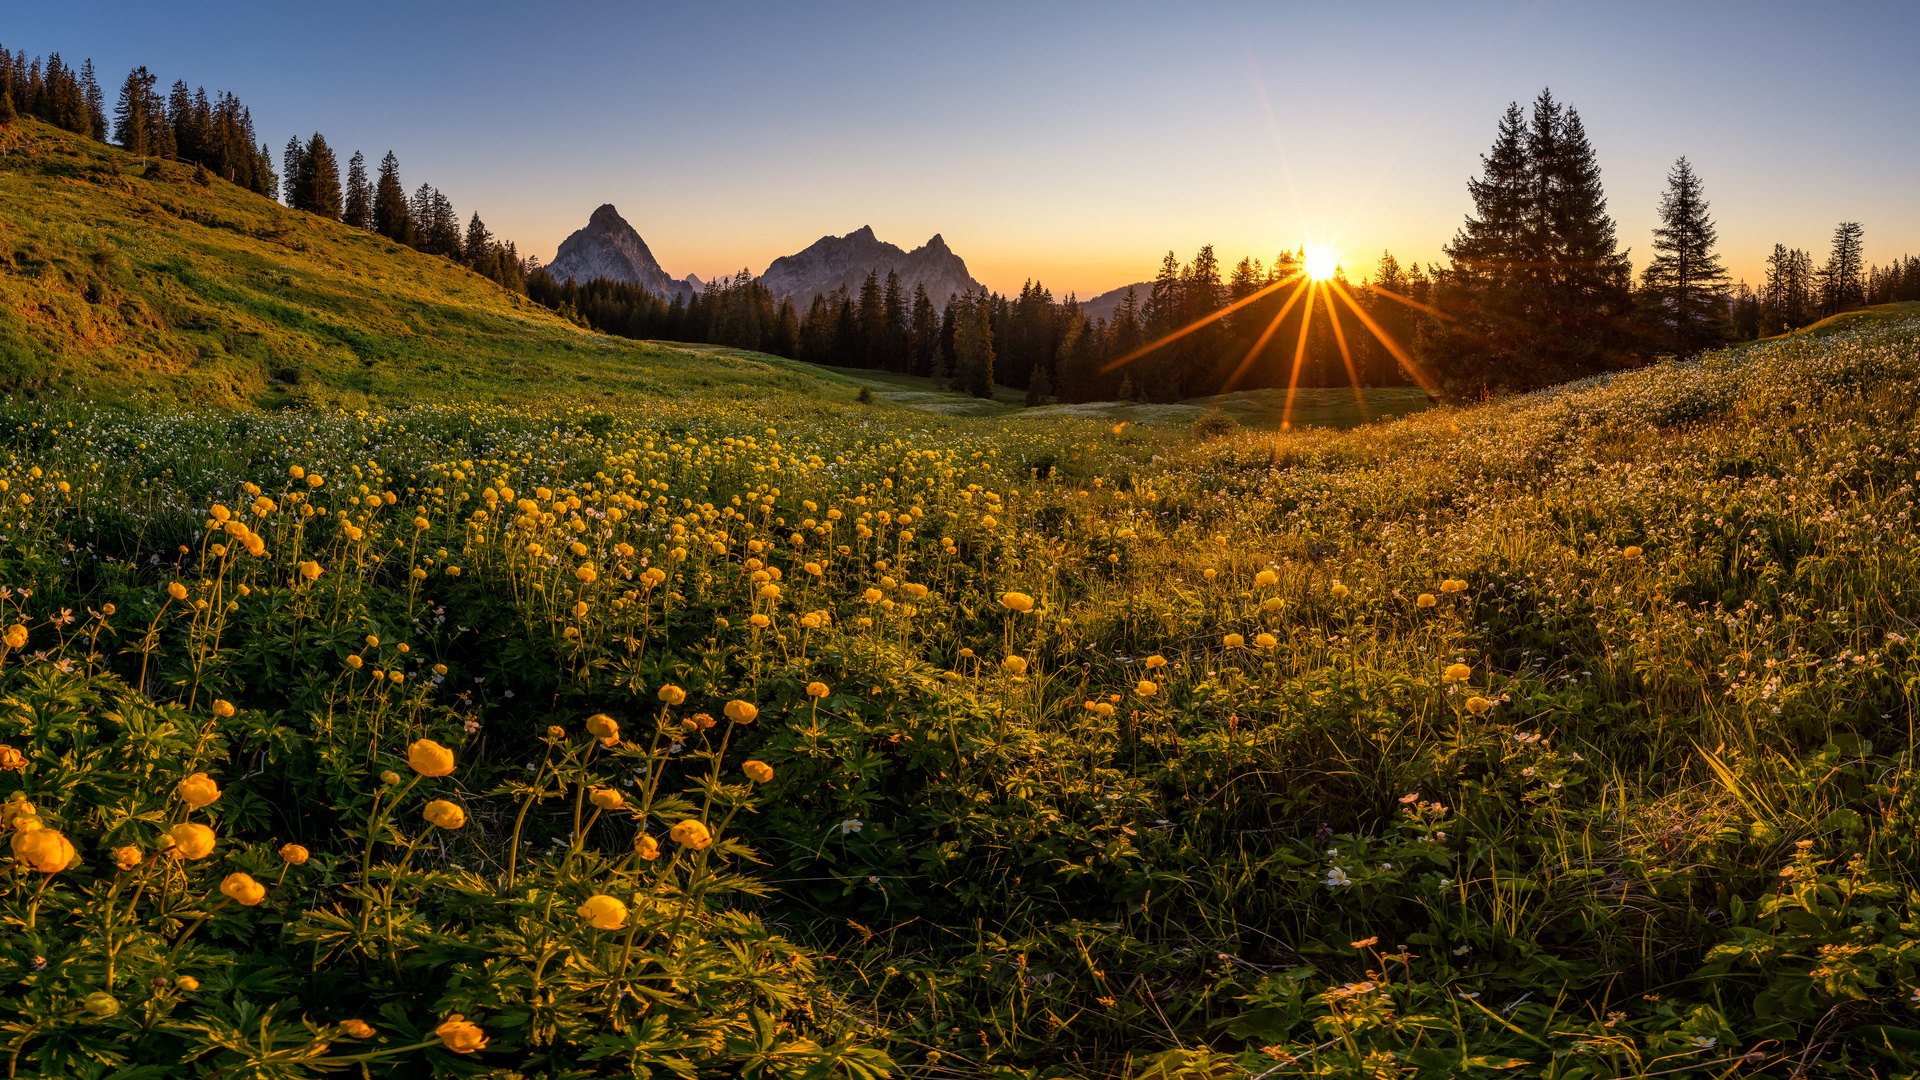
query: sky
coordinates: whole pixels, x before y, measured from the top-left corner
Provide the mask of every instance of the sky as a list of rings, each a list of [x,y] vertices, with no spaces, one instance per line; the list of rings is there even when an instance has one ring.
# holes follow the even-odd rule
[[[0,28],[5,47],[95,60],[110,101],[132,65],[241,96],[276,155],[289,136],[322,132],[341,155],[397,153],[408,187],[426,182],[543,261],[600,203],[614,203],[672,275],[762,272],[772,259],[863,226],[908,250],[939,232],[988,288],[1016,292],[1028,278],[1082,298],[1150,277],[1169,249],[1185,260],[1209,242],[1226,264],[1308,244],[1331,244],[1356,280],[1388,249],[1402,261],[1434,262],[1471,207],[1466,190],[1506,105],[1547,89],[1582,114],[1624,248],[1644,267],[1668,170],[1684,154],[1703,180],[1729,271],[1755,284],[1776,241],[1824,257],[1836,222],[1863,222],[1869,263],[1920,252],[1920,81],[1911,74],[1920,4],[1904,2],[1391,2],[934,4],[341,2],[318,6],[209,2],[12,4]]]

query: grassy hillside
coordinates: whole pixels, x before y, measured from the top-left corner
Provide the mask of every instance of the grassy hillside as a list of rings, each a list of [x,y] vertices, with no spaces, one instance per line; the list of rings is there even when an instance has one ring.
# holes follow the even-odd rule
[[[0,976],[16,1013],[5,1044],[23,1075],[219,1075],[462,1074],[1213,1080],[1259,1077],[1898,1077],[1920,1070],[1920,775],[1912,755],[1919,654],[1920,319],[1890,318],[1382,425],[1196,440],[1063,415],[973,419],[851,401],[848,385],[741,400],[699,395],[258,415],[11,405],[0,508],[0,775],[9,775]]]
[[[190,167],[165,163],[145,167],[124,152],[24,119],[21,146],[0,161],[0,390],[30,397],[73,392],[92,398],[200,405],[393,404],[452,396],[616,398],[627,394],[753,394],[815,385],[803,376],[751,359],[719,357],[691,366],[683,354],[587,332],[447,261],[285,207],[216,179],[207,188],[194,184]]]

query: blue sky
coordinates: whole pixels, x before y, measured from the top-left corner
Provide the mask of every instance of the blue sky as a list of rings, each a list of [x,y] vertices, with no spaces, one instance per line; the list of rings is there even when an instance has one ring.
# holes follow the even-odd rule
[[[1505,105],[1548,88],[1583,113],[1624,243],[1644,266],[1666,169],[1684,153],[1704,179],[1730,269],[1752,281],[1775,240],[1823,254],[1836,221],[1864,222],[1869,262],[1920,251],[1920,80],[1912,72],[1920,3],[1536,3],[678,4],[339,3],[327,5],[14,4],[0,32],[6,47],[96,60],[111,95],[131,65],[241,95],[272,145],[318,130],[343,154],[397,152],[409,186],[426,180],[543,259],[603,201],[617,204],[672,274],[761,271],[772,258],[863,225],[909,249],[939,231],[989,287],[1017,290],[1026,277],[1084,296],[1148,276],[1170,247],[1184,259],[1208,242],[1227,260],[1329,241],[1358,278],[1387,247],[1403,260],[1434,261],[1470,206],[1464,189]]]

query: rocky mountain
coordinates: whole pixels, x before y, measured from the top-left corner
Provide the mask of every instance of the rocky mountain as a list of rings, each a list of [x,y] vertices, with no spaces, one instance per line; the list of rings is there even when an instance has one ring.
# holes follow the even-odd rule
[[[871,227],[864,227],[841,237],[825,236],[799,253],[773,260],[761,280],[775,298],[790,297],[803,312],[816,294],[829,294],[843,285],[856,295],[869,272],[877,270],[883,280],[890,269],[899,273],[903,293],[910,298],[915,285],[923,285],[937,308],[945,304],[949,295],[983,288],[969,273],[963,260],[936,234],[926,244],[910,252],[876,238]]]
[[[1089,299],[1079,301],[1079,309],[1090,320],[1111,319],[1115,311],[1123,300],[1128,289],[1134,289],[1138,303],[1144,305],[1152,287],[1152,282],[1142,282],[1109,291]]]
[[[586,227],[573,233],[562,243],[547,269],[558,280],[572,279],[582,283],[597,278],[638,284],[657,295],[670,300],[677,294],[691,295],[699,290],[700,282],[691,275],[682,280],[672,279],[657,261],[642,238],[611,204],[605,204],[594,211]]]

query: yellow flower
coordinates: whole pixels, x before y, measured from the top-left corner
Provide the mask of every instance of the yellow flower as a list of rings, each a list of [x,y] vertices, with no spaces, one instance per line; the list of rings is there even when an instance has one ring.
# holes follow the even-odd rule
[[[345,661],[350,668],[357,670],[363,666],[364,662],[363,658],[356,654],[350,654]]]
[[[143,852],[137,847],[128,845],[115,848],[111,853],[116,866],[123,871],[133,869],[141,864],[144,860]]]
[[[435,1029],[435,1034],[440,1037],[446,1048],[456,1053],[466,1054],[473,1053],[485,1047],[488,1039],[478,1026],[465,1020],[462,1014],[453,1014]]]
[[[1344,598],[1350,595],[1350,590],[1343,583],[1335,582],[1329,589],[1329,594],[1336,598]]]
[[[1255,644],[1262,649],[1272,649],[1278,646],[1278,641],[1271,633],[1261,633],[1255,637]]]
[[[643,833],[635,839],[635,851],[642,860],[651,861],[658,859],[660,852],[658,841],[650,835]]]
[[[867,588],[863,594],[863,598],[868,604],[878,603],[883,597],[882,592],[876,588]]]
[[[220,799],[221,792],[216,783],[205,772],[198,772],[179,782],[176,786],[176,794],[193,809],[201,809]]]
[[[357,1019],[344,1020],[339,1025],[347,1036],[355,1039],[362,1040],[370,1038],[375,1034],[375,1029],[363,1020]]]
[[[1229,633],[1224,636],[1223,641],[1223,645],[1227,648],[1239,648],[1244,647],[1245,641],[1243,636],[1237,633]]]
[[[1416,603],[1418,608],[1433,608],[1437,603],[1437,599],[1433,594],[1423,593],[1417,597]]]
[[[1623,558],[1630,561],[1640,559],[1643,554],[1642,548],[1638,546],[1627,546],[1622,551]]]
[[[6,630],[4,636],[0,638],[10,649],[19,649],[24,647],[28,639],[28,631],[24,625],[14,624]]]
[[[381,771],[380,778],[381,782],[387,786],[398,786],[401,782],[400,774],[390,769]]]
[[[817,698],[823,698],[829,695],[830,689],[826,683],[815,681],[809,683],[806,688],[806,692],[810,697]]]
[[[821,576],[824,572],[822,566],[816,562],[809,561],[803,565],[803,570],[810,575],[815,576]]]
[[[184,585],[178,582],[172,582],[167,587],[168,594],[175,600],[185,600],[189,592]]]
[[[706,826],[698,820],[688,818],[673,826],[669,833],[670,838],[683,846],[693,850],[701,850],[711,845],[712,837]]]
[[[752,723],[757,717],[758,711],[756,706],[743,700],[734,699],[728,702],[724,708],[724,713],[729,719],[739,723]]]
[[[212,712],[218,717],[229,718],[235,715],[235,707],[229,702],[223,699],[215,699],[212,705]]]
[[[1277,584],[1279,580],[1277,573],[1271,569],[1258,572],[1255,577],[1255,582],[1256,586],[1272,586]]]
[[[300,576],[309,582],[315,581],[322,574],[323,570],[317,562],[309,560],[298,563],[298,569]]]
[[[744,763],[742,767],[744,773],[755,782],[762,783],[768,782],[773,778],[774,772],[772,768],[764,762],[756,760],[749,760]]]
[[[408,763],[421,776],[439,777],[451,774],[456,766],[453,751],[433,740],[421,739],[408,746]]]
[[[51,874],[67,869],[79,859],[73,844],[56,830],[36,827],[15,832],[11,841],[12,854],[19,862],[40,873]]]
[[[661,686],[657,693],[659,700],[670,706],[676,706],[682,704],[686,699],[686,692],[681,688],[671,683]]]
[[[759,629],[767,629],[771,624],[771,620],[765,614],[753,614],[748,620],[750,624]]]
[[[628,913],[625,904],[616,898],[602,894],[597,894],[590,897],[578,907],[577,912],[581,919],[596,929],[605,930],[615,930],[624,927]]]
[[[117,1014],[120,1010],[120,1001],[105,991],[96,991],[86,995],[83,999],[83,1008],[89,1014],[98,1017],[109,1017]]]
[[[1141,680],[1136,685],[1135,689],[1137,694],[1144,697],[1151,697],[1157,695],[1159,687],[1156,683],[1148,680]]]
[[[216,838],[212,829],[206,826],[194,823],[183,823],[174,826],[169,830],[168,835],[174,843],[174,850],[189,860],[198,860],[211,854],[215,846]]]
[[[1468,711],[1476,716],[1486,714],[1492,707],[1493,702],[1483,697],[1475,696],[1469,698],[1465,704]]]
[[[303,865],[310,860],[310,851],[303,846],[292,843],[287,843],[280,848],[278,853],[284,862],[293,865]]]
[[[1151,671],[1165,666],[1169,662],[1161,655],[1155,654],[1145,659],[1145,667]]]
[[[305,474],[303,467],[297,464],[290,466],[288,471],[289,475],[292,479],[302,479]]]
[[[413,524],[417,530],[426,530],[430,525],[428,519],[421,517],[415,517]]]
[[[1455,579],[1450,578],[1442,580],[1441,591],[1447,593],[1457,593],[1465,591],[1468,587],[1468,583],[1461,579]]]
[[[175,985],[181,990],[187,992],[197,991],[200,987],[200,981],[191,976],[182,976],[176,980]]]
[[[0,746],[0,771],[24,771],[27,764],[25,756],[18,750],[10,746]]]
[[[1034,600],[1030,595],[1022,592],[1007,592],[1001,596],[1000,603],[1009,610],[1022,613],[1030,612],[1034,606]]]
[[[1472,674],[1472,667],[1463,663],[1456,663],[1445,669],[1443,680],[1448,683],[1462,683],[1468,681]]]
[[[623,793],[616,789],[602,788],[591,791],[589,798],[593,805],[603,810],[621,809],[625,802]]]
[[[589,564],[583,564],[575,570],[574,575],[577,579],[584,583],[591,583],[597,580],[597,571]]]
[[[462,828],[466,822],[465,812],[458,804],[445,800],[432,800],[423,809],[423,817],[432,824],[440,828],[450,830]]]
[[[1013,675],[1017,676],[1024,675],[1028,668],[1028,661],[1023,657],[1016,655],[1010,655],[1003,659],[1001,665],[1004,670]]]
[[[249,875],[244,873],[232,873],[225,878],[219,888],[222,893],[244,906],[256,906],[264,900],[266,893],[266,888]]]

